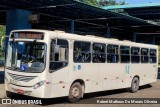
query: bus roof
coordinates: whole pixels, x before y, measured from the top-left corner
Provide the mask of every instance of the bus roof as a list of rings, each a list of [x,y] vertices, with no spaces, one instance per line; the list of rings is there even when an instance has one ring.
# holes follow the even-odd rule
[[[117,44],[117,45],[119,44],[124,45],[135,46],[139,46],[143,47],[143,46],[145,47],[158,48],[158,46],[151,44],[138,43],[127,40],[119,40],[115,38],[107,38],[101,37],[94,35],[83,35],[85,36],[75,34],[67,33],[63,31],[55,30],[53,31],[47,30],[31,29],[25,29],[21,30],[13,30],[12,32],[26,31],[41,32],[48,33],[53,34],[51,33],[56,33],[57,38],[61,38],[70,39],[81,41],[90,41],[104,43],[106,42],[106,39],[108,43],[113,44]],[[52,38],[54,37],[55,39],[55,35],[52,35],[51,39]]]

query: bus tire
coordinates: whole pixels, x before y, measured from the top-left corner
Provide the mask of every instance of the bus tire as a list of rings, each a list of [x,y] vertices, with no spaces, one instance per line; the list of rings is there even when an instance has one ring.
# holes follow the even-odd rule
[[[12,98],[13,96],[13,94],[11,92],[7,91],[6,92],[4,97],[7,98]]]
[[[5,98],[9,98],[8,90],[7,92],[6,90],[4,97]]]
[[[137,92],[139,88],[139,78],[138,77],[134,77],[132,81],[130,91],[133,93]]]
[[[68,101],[71,103],[78,102],[80,99],[82,95],[82,87],[80,83],[78,82],[74,82],[76,83],[73,83],[69,91]]]

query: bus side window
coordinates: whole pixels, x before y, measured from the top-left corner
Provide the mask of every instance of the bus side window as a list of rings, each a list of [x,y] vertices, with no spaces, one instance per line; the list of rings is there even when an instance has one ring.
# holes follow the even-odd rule
[[[150,63],[156,63],[157,61],[157,50],[155,49],[150,49]]]
[[[121,63],[130,63],[130,47],[126,46],[120,46],[120,55]]]
[[[140,48],[136,47],[132,47],[131,50],[131,62],[134,63],[140,63]]]
[[[97,43],[93,43],[93,45],[92,50],[93,48],[92,55],[92,62],[97,63],[105,63],[106,59],[106,45],[104,44]]]
[[[58,39],[56,40],[52,40],[50,47],[50,70],[57,70],[64,67],[68,65],[68,41],[66,40]]]
[[[119,46],[117,45],[108,45],[107,48],[107,62],[110,63],[118,63],[119,61],[119,53],[118,49],[119,51]]]
[[[74,57],[73,58],[74,62],[81,63],[86,63],[91,61],[91,54],[90,47],[91,43],[87,42],[75,41],[74,44]]]
[[[142,48],[141,51],[141,63],[148,63],[149,61],[149,53],[148,55],[149,51],[148,53],[149,50],[146,48]]]

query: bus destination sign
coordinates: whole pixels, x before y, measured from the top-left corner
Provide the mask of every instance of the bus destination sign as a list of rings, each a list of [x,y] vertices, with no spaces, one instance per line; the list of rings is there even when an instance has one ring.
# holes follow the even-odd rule
[[[11,38],[24,39],[41,39],[41,41],[44,37],[44,33],[36,32],[13,32],[11,36]]]

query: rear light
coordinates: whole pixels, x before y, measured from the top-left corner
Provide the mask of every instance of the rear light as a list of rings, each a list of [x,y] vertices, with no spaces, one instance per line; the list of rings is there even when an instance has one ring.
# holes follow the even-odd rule
[[[40,87],[45,84],[45,80],[43,81],[41,81],[37,83],[34,85],[33,86],[34,89],[36,89]]]

